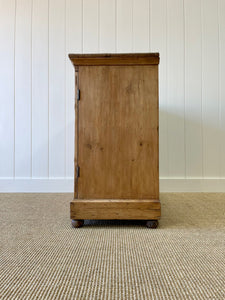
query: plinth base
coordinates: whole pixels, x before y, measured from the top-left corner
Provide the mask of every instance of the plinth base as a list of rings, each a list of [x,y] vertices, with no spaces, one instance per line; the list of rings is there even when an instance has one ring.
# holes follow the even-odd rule
[[[106,219],[113,220],[120,220],[118,219],[129,220],[131,219],[136,220],[159,220],[161,215],[161,208],[160,201],[156,199],[99,199],[74,199],[70,204],[70,215],[71,219],[78,220],[92,219],[97,220],[102,220]]]

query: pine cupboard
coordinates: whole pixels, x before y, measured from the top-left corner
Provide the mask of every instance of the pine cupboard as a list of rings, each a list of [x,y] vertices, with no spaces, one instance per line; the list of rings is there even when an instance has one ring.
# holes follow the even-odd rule
[[[73,227],[81,227],[86,219],[122,219],[145,220],[147,227],[156,228],[161,214],[161,209],[159,197],[159,142],[158,133],[159,129],[158,94],[158,75],[159,53],[139,53],[134,54],[69,54],[69,57],[75,68],[75,165],[74,198],[70,205],[70,213]]]

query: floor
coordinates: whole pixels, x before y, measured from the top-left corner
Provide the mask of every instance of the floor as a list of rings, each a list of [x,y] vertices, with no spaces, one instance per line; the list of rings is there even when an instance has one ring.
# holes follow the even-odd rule
[[[69,203],[73,196],[72,194],[0,194],[0,227],[1,231],[0,240],[0,299],[114,299],[161,299],[225,299],[225,194],[181,193],[163,193],[160,198],[162,205],[162,216],[157,229],[147,229],[143,221],[85,221],[84,227],[77,229],[71,227],[69,215]]]

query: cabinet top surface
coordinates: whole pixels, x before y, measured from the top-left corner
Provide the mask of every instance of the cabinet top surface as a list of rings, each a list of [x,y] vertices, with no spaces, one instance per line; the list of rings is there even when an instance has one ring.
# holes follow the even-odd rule
[[[104,66],[105,65],[158,65],[159,63],[159,53],[118,53],[116,54],[69,54],[69,57],[74,66],[91,66],[91,65],[95,66],[100,65]]]

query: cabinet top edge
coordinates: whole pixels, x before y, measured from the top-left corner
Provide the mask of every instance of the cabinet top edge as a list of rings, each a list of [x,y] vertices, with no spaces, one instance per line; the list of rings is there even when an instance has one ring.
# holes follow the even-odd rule
[[[103,65],[101,66],[108,65],[158,65],[159,63],[159,53],[119,53],[113,54],[106,53],[104,54],[70,54],[68,55],[70,59],[74,66],[89,66],[94,65],[92,66]]]

